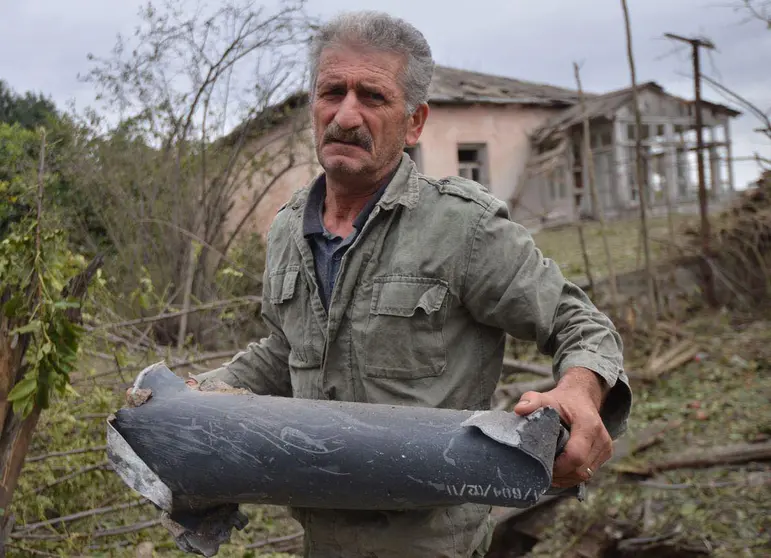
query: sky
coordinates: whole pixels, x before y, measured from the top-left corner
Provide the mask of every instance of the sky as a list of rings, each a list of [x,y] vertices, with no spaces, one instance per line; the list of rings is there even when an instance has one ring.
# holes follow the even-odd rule
[[[580,63],[584,89],[598,93],[628,86],[631,82],[626,55],[623,14],[620,0],[472,0],[308,0],[308,12],[323,19],[340,11],[355,9],[380,9],[409,20],[425,34],[438,64],[574,88],[573,61]],[[667,32],[688,36],[705,36],[714,42],[718,50],[704,54],[702,71],[730,87],[765,111],[771,107],[771,30],[730,6],[740,0],[629,0],[638,81],[656,81],[672,93],[693,98],[690,48],[662,37]],[[17,91],[32,90],[50,96],[60,107],[73,102],[81,108],[93,102],[93,88],[76,77],[89,69],[88,53],[108,56],[118,33],[130,34],[139,20],[136,12],[144,2],[129,0],[0,0],[0,77]],[[746,114],[733,122],[734,157],[750,157],[756,152],[771,158],[771,143],[753,131],[759,122]],[[751,161],[735,161],[734,168],[738,188],[758,177],[757,165]],[[705,83],[704,98],[725,104],[724,99]]]

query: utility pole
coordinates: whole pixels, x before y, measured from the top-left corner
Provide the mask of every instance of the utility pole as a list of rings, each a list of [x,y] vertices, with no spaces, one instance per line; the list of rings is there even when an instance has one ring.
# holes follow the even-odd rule
[[[710,224],[708,214],[708,203],[704,165],[704,150],[701,87],[700,54],[700,48],[715,49],[714,44],[710,41],[698,38],[689,38],[666,32],[665,37],[674,40],[690,44],[692,49],[695,98],[695,121],[697,144],[698,193],[700,210],[703,272],[705,281],[705,293],[709,304],[713,307],[717,306],[717,299],[711,270],[706,260],[710,253]]]

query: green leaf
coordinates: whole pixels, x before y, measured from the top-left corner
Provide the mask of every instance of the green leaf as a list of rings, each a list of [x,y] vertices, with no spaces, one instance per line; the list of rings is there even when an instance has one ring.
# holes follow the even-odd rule
[[[691,502],[687,502],[682,505],[680,512],[680,514],[686,517],[693,515],[697,510],[697,505]]]
[[[13,410],[15,414],[19,415],[23,418],[26,418],[34,408],[34,401],[33,397],[29,397],[23,400],[13,401]]]
[[[8,395],[7,400],[14,402],[19,401],[31,396],[35,391],[37,384],[37,378],[28,376],[24,378],[16,384]]]
[[[6,303],[3,308],[4,315],[10,318],[16,315],[19,309],[23,307],[24,303],[24,297],[18,293],[11,297]]]
[[[80,308],[80,302],[61,300],[63,301],[58,301],[52,306],[56,309],[61,309]]]
[[[73,387],[70,383],[66,383],[64,387],[64,391],[66,395],[70,395],[76,397],[80,397],[80,395]]]
[[[37,320],[33,320],[24,326],[17,328],[10,332],[11,335],[17,334],[21,334],[32,333],[37,331],[41,328],[41,324],[40,320],[35,319]]]

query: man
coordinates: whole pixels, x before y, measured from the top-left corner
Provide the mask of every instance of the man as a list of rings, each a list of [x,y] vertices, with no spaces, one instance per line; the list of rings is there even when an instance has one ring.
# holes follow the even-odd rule
[[[584,293],[564,279],[555,263],[543,257],[524,228],[509,220],[506,206],[476,183],[456,177],[435,180],[420,174],[402,148],[416,145],[429,114],[427,94],[434,66],[429,47],[421,33],[404,21],[368,11],[340,16],[320,29],[311,50],[311,109],[317,156],[325,172],[278,211],[268,235],[262,313],[271,335],[253,344],[220,369],[200,375],[191,384],[209,377],[259,393],[281,396],[478,410],[488,408],[500,374],[506,334],[537,342],[540,351],[553,356],[557,387],[545,393],[526,392],[514,410],[523,416],[547,405],[554,407],[571,427],[571,440],[554,467],[554,486],[566,488],[587,480],[611,456],[612,440],[624,431],[632,396],[623,370],[621,340],[610,321],[593,306]],[[464,557],[485,555],[490,537],[489,506],[465,505],[450,508],[392,512],[297,509],[292,512],[305,528],[306,557]]]

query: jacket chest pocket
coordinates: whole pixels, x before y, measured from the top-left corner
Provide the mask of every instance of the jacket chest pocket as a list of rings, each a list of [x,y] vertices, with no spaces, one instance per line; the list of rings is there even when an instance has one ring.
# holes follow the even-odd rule
[[[448,290],[447,284],[439,279],[417,277],[390,276],[375,278],[369,315],[365,333],[365,374],[370,377],[401,379],[414,379],[441,375],[444,371],[446,362],[446,351],[442,332],[447,310],[445,302]]]
[[[275,307],[281,327],[290,345],[290,361],[300,362],[312,366],[320,364],[320,356],[313,344],[313,329],[314,325],[308,290],[304,283],[300,274],[300,266],[293,265],[273,271],[270,275],[270,293],[269,302]]]

